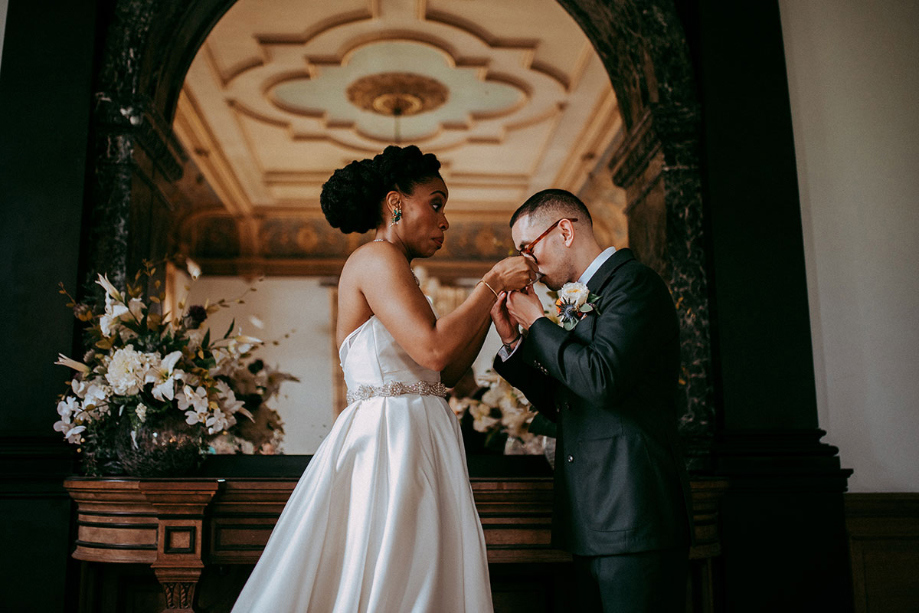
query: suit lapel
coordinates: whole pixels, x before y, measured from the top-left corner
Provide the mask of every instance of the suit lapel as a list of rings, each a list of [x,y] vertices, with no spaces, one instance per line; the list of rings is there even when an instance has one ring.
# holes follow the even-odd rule
[[[596,272],[591,278],[587,285],[590,292],[598,295],[602,295],[602,290],[620,267],[630,261],[635,259],[634,255],[629,248],[623,248],[616,251]]]
[[[624,264],[634,259],[633,253],[628,249],[624,248],[615,252],[596,272],[587,284],[589,292],[601,296],[601,300],[598,304],[602,303],[602,293],[605,287],[614,276],[616,271]],[[586,316],[574,329],[575,337],[587,340],[592,339],[595,325],[596,317]],[[597,307],[602,310],[602,306]]]

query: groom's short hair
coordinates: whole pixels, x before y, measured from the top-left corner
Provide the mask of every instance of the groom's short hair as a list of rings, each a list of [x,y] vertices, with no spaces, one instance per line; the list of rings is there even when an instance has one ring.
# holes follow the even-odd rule
[[[576,196],[570,192],[560,189],[547,189],[536,193],[524,202],[513,214],[510,221],[511,228],[521,218],[527,216],[552,216],[558,218],[575,218],[592,226],[592,218],[584,203]]]

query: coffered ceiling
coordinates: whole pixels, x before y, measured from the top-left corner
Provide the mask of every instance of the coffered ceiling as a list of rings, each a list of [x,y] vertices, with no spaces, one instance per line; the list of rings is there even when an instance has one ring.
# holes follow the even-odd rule
[[[618,108],[606,72],[582,31],[555,0],[239,0],[214,28],[191,65],[176,114],[174,129],[223,206],[204,208],[186,220],[182,234],[189,249],[204,260],[234,259],[265,268],[299,270],[295,262],[312,258],[334,268],[335,250],[353,248],[354,239],[327,236],[318,206],[321,186],[334,170],[354,159],[373,156],[390,143],[415,144],[439,157],[450,192],[449,213],[459,245],[464,223],[470,250],[446,249],[441,259],[482,260],[506,253],[510,235],[499,227],[531,193],[550,186],[579,192],[621,127]],[[214,243],[213,232],[228,234],[224,247]]]

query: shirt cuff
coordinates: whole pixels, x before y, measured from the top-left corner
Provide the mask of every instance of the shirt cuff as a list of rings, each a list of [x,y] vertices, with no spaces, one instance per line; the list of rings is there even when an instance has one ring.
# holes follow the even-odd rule
[[[522,340],[522,336],[520,336],[514,341],[513,346],[510,350],[504,345],[499,349],[498,354],[504,363],[516,352],[520,345]]]

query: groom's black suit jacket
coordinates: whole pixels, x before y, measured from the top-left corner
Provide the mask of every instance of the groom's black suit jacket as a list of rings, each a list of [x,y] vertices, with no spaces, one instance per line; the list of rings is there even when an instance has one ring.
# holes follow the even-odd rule
[[[586,315],[570,333],[546,318],[535,321],[521,345],[506,362],[497,357],[494,369],[527,396],[534,408],[557,423],[553,544],[580,556],[609,555],[685,546],[691,541],[691,512],[688,482],[678,443],[676,405],[680,358],[679,327],[671,295],[659,275],[636,260],[629,249],[617,250],[589,280],[588,289],[600,296],[597,312]]]

